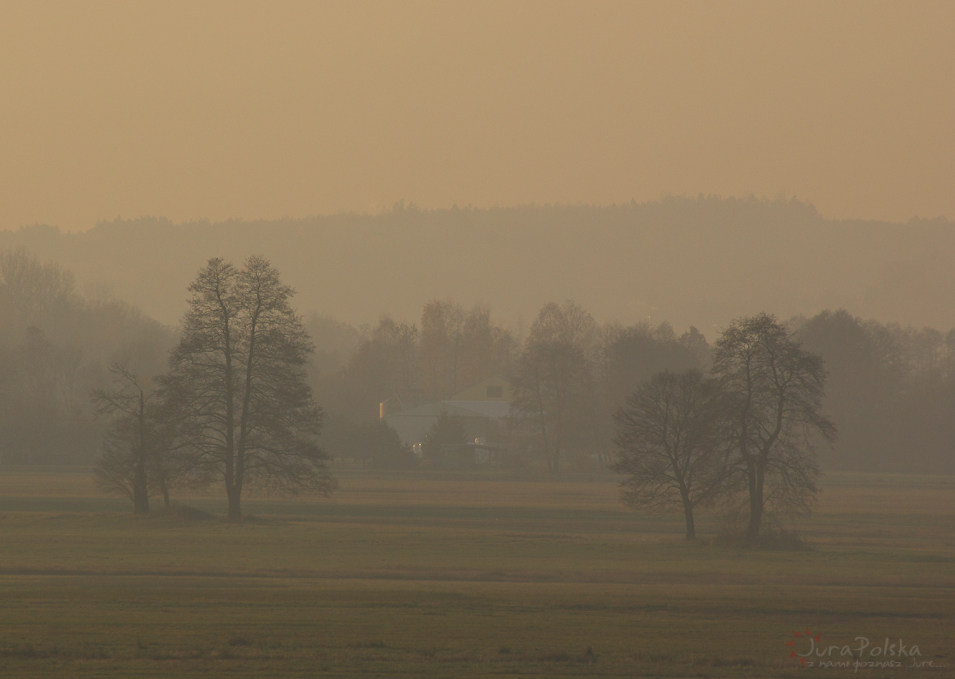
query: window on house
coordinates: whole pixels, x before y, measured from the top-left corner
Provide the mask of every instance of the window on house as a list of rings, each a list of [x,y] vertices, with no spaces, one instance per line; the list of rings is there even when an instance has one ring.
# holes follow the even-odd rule
[[[486,386],[487,398],[501,398],[503,395],[503,386]]]

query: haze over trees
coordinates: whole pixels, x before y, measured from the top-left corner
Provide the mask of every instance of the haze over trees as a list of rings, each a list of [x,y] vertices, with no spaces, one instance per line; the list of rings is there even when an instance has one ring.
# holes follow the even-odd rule
[[[845,307],[861,318],[946,329],[955,326],[955,287],[947,254],[955,250],[955,232],[950,221],[914,219],[906,224],[823,218],[811,204],[799,201],[704,196],[608,206],[558,205],[505,208],[421,210],[406,204],[376,215],[341,214],[282,220],[174,223],[154,218],[102,222],[84,233],[61,233],[55,227],[38,226],[0,233],[0,248],[24,247],[75,272],[80,285],[103,282],[160,322],[177,324],[184,310],[183,292],[211,253],[240,262],[252,251],[266,255],[299,292],[298,306],[357,326],[375,323],[382,312],[404,321],[419,319],[422,305],[430,299],[455,300],[466,308],[484,300],[507,328],[516,329],[522,317],[527,325],[545,303],[573,298],[602,322],[648,320],[655,326],[665,319],[681,330],[694,324],[710,340],[732,319],[768,309],[781,318]],[[785,253],[785,257],[758,257],[754,253]]]
[[[576,303],[566,302],[562,305],[546,304],[532,325],[523,349],[517,359],[513,378],[514,406],[523,429],[535,439],[549,470],[555,474],[560,472],[562,459],[568,448],[583,452],[594,442],[593,418],[594,392],[592,380],[590,353],[595,345],[597,326],[592,316]]]
[[[712,360],[711,341],[720,335],[691,328],[677,333],[669,324],[597,322],[583,303],[545,303],[527,332],[504,321],[490,304],[467,307],[447,298],[425,302],[411,319],[383,316],[375,326],[357,326],[325,316],[307,315],[304,326],[316,345],[300,368],[325,416],[322,439],[329,454],[385,467],[408,468],[418,464],[399,440],[378,427],[381,402],[396,410],[429,402],[488,375],[500,375],[515,385],[525,424],[508,432],[510,445],[522,465],[571,476],[599,472],[613,463],[614,414],[640,386],[660,371],[709,370]],[[0,329],[0,464],[92,464],[112,420],[97,415],[90,391],[110,387],[109,365],[116,364],[147,380],[165,371],[167,352],[177,342],[177,332],[150,319],[100,288],[79,292],[69,271],[24,251],[8,251],[0,257],[0,310],[4,321]],[[955,439],[955,332],[865,321],[843,309],[789,319],[785,324],[805,350],[822,357],[830,377],[820,407],[840,429],[840,439],[817,449],[822,469],[955,473],[951,441]],[[535,367],[541,380],[535,417],[532,391],[523,386]],[[175,484],[179,468],[173,464],[157,476]],[[429,323],[436,310],[462,321]],[[572,331],[565,317],[570,313],[582,322]],[[168,494],[172,485],[162,484],[149,492]],[[554,407],[540,408],[540,399],[555,399]],[[428,327],[428,342],[420,328]]]
[[[370,421],[380,416],[380,404],[391,399],[398,403],[421,392],[418,356],[419,333],[416,326],[397,322],[385,315],[373,330],[359,342],[345,359],[345,366],[334,373],[312,376],[318,399],[333,413],[351,420]]]
[[[140,375],[153,375],[161,370],[167,349],[175,340],[172,330],[143,315],[139,310],[100,291],[78,292],[72,273],[57,264],[42,261],[26,250],[0,251],[0,465],[21,464],[91,464],[97,455],[106,420],[95,416],[95,407],[89,398],[90,390],[108,386],[110,364],[120,364]]]
[[[421,315],[420,349],[419,356],[423,378],[422,388],[427,397],[436,400],[450,397],[465,388],[495,374],[510,373],[510,360],[516,346],[512,333],[491,323],[490,307],[485,304],[475,304],[469,312],[451,300],[431,300],[425,303]]]
[[[820,449],[822,465],[827,469],[917,473],[955,474],[955,456],[952,443],[955,439],[955,341],[955,331],[941,332],[933,328],[916,328],[863,320],[844,310],[822,312],[811,318],[792,319],[795,336],[806,349],[823,356],[829,375],[825,407],[839,427],[839,439],[831,449],[825,446]]]

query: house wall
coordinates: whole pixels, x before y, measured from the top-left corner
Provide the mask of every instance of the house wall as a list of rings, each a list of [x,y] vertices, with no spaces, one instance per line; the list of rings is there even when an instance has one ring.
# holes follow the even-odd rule
[[[403,415],[399,413],[385,416],[384,420],[390,426],[396,430],[402,442],[409,445],[413,445],[424,442],[426,435],[438,420],[437,416],[423,415]],[[453,416],[464,428],[466,441],[470,442],[479,437],[487,438],[492,435],[496,425],[489,418],[479,417]]]

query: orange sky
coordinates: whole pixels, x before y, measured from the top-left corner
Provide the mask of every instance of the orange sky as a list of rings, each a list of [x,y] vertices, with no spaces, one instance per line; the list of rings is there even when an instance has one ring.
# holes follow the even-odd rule
[[[427,207],[643,201],[669,194],[796,196],[813,202],[825,216],[905,220],[914,215],[955,217],[955,2],[553,2],[171,2],[6,2],[0,5],[0,229],[39,222],[82,231],[101,219],[158,215],[177,220],[297,216],[338,211],[378,212],[401,199]]]

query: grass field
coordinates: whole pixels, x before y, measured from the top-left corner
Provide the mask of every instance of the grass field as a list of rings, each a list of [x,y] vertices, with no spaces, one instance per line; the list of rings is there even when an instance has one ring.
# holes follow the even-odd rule
[[[679,517],[645,517],[620,507],[613,481],[557,482],[342,474],[340,490],[331,499],[248,499],[243,509],[252,517],[242,525],[167,516],[132,517],[127,501],[99,496],[84,473],[0,472],[0,676],[209,676],[434,677],[525,676],[797,677],[813,671],[828,676],[955,676],[955,478],[830,475],[814,519],[797,526],[815,549],[801,552],[747,551],[683,542]],[[803,669],[784,644],[808,628],[826,645],[858,647],[857,636],[870,640],[863,661],[900,661],[903,669]],[[887,639],[920,648],[916,657],[874,656],[871,650]],[[183,504],[224,514],[223,498],[190,497]],[[852,661],[836,652],[818,660]],[[802,636],[794,647],[805,653],[809,640]],[[704,520],[700,533],[713,532]]]

